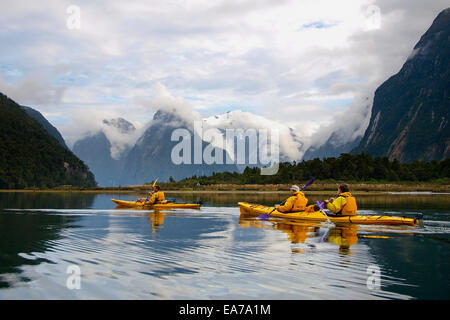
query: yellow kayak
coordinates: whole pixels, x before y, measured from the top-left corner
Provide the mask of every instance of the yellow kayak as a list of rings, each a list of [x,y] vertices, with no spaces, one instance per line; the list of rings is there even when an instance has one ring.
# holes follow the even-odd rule
[[[159,204],[155,204],[151,205],[144,203],[146,202],[128,201],[114,199],[110,199],[115,203],[116,203],[118,207],[131,208],[143,208],[154,209],[175,208],[196,209],[200,209],[200,204],[181,203],[167,202],[169,203]]]
[[[329,220],[334,223],[345,223],[375,225],[402,225],[417,226],[418,218],[415,219],[391,216],[372,216],[356,215],[354,216],[328,217]],[[276,210],[270,214],[270,217],[285,218],[295,220],[322,221],[327,221],[327,219],[323,213],[319,211],[311,212],[302,212],[282,213]],[[253,204],[245,202],[239,202],[241,214],[248,215],[257,216],[270,213],[274,208],[257,204]]]

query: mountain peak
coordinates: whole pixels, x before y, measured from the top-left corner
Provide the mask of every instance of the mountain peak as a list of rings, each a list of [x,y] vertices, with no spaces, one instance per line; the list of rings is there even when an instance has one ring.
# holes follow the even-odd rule
[[[443,31],[448,31],[450,27],[450,8],[446,8],[438,14],[438,15],[434,20],[431,26],[430,27],[421,38],[414,48],[415,49],[422,46],[428,41],[430,40],[430,37],[434,35]]]
[[[120,118],[115,118],[108,120],[104,119],[102,123],[110,127],[113,127],[119,130],[120,133],[126,134],[133,133],[136,129],[133,124],[123,118],[119,117]]]
[[[179,117],[175,115],[175,109],[174,112],[165,111],[167,110],[158,109],[154,115],[153,118],[153,120],[157,121],[161,121],[168,122],[179,119]]]

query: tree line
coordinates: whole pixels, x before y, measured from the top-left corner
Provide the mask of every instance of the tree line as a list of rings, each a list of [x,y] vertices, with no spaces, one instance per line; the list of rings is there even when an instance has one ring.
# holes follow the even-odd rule
[[[427,162],[418,160],[410,163],[402,163],[395,159],[391,161],[386,157],[374,157],[368,154],[363,153],[358,155],[346,154],[342,154],[338,157],[333,157],[321,159],[317,158],[312,160],[297,162],[286,162],[280,163],[278,172],[274,175],[261,175],[259,167],[246,167],[242,173],[234,172],[225,172],[215,173],[210,176],[194,176],[179,181],[180,184],[191,185],[200,184],[200,185],[223,184],[283,184],[296,183],[314,178],[322,180],[377,183],[410,181],[413,182],[435,182],[448,183],[450,176],[450,158],[444,160],[440,162],[434,161]],[[175,182],[171,178],[169,182]]]

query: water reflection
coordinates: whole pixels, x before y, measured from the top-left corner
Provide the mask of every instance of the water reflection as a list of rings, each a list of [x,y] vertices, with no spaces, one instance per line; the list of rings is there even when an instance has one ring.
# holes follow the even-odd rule
[[[17,210],[0,209],[0,280],[5,288],[0,291],[1,298],[95,298],[236,299],[242,298],[261,299],[338,299],[407,298],[411,297],[448,299],[448,288],[450,217],[447,209],[430,211],[426,216],[426,224],[423,230],[396,227],[344,225],[277,219],[266,221],[240,216],[236,201],[247,201],[270,204],[281,202],[287,194],[173,194],[169,196],[185,202],[202,201],[206,204],[199,210],[166,209],[162,210],[117,210],[109,198],[136,199],[135,194],[112,194],[17,193],[13,195],[0,194],[1,206]],[[408,195],[383,195],[373,199],[361,197],[361,207],[386,206],[392,209],[396,198],[417,206],[413,211],[423,208],[422,199],[432,207],[439,207],[450,199]],[[66,267],[70,264],[80,265],[83,271],[83,291],[71,291],[66,288]],[[366,288],[367,271],[369,265],[378,265],[382,271],[382,291],[371,291]],[[363,214],[386,213],[386,210],[362,210]],[[394,216],[400,211],[392,210]]]
[[[148,222],[152,227],[152,231],[155,232],[162,227],[164,223],[164,219],[165,213],[159,210],[155,210],[155,211],[149,214],[149,217]]]
[[[418,209],[422,211],[433,210],[438,210],[442,212],[450,212],[450,194],[379,194],[367,192],[369,193],[354,193],[358,203],[358,208],[363,209],[381,209],[394,210],[398,209],[403,210]],[[271,206],[275,204],[280,203],[290,196],[287,190],[285,193],[273,192],[233,193],[235,192],[221,192],[187,193],[167,192],[168,196],[177,198],[187,202],[198,201],[202,201],[205,206],[236,206],[237,202],[242,201]],[[335,194],[331,192],[326,193],[322,192],[311,192],[305,191],[305,194],[309,200],[309,203],[313,203],[318,200],[322,201]]]
[[[164,224],[166,214],[175,214],[176,212],[175,210],[167,209],[162,210],[158,209],[148,210],[143,210],[138,208],[125,210],[116,208],[114,212],[115,215],[126,216],[132,216],[147,217],[147,221],[152,229],[152,233],[154,233],[160,229],[162,229]]]
[[[241,215],[239,219],[239,227],[244,228],[267,228],[281,231],[287,234],[287,240],[293,244],[306,243],[308,239],[313,240],[309,243],[330,243],[336,245],[338,248],[338,252],[344,254],[352,254],[350,247],[358,243],[358,225],[333,225],[325,227],[323,223],[285,220],[279,220],[263,221],[253,217],[249,217],[245,215]],[[292,253],[305,253],[305,251],[293,246]]]
[[[36,208],[68,209],[90,208],[98,194],[77,192],[0,192],[0,209],[5,208],[38,209]]]
[[[9,287],[10,282],[1,275],[7,274],[17,274],[19,279],[26,282],[30,280],[26,277],[20,276],[23,266],[32,265],[38,265],[44,262],[52,263],[48,259],[40,257],[40,254],[51,251],[55,243],[62,238],[61,233],[64,229],[72,227],[79,217],[67,215],[34,214],[31,212],[20,212],[22,213],[4,211],[0,213],[0,288],[5,287]]]
[[[25,209],[46,208],[60,209],[97,208],[112,208],[116,205],[109,199],[114,198],[125,200],[136,200],[136,198],[142,197],[142,193],[94,193],[72,192],[0,192],[0,208],[21,208]],[[367,192],[369,193],[356,193],[359,209],[398,209],[405,210],[409,209],[434,210],[450,213],[450,194],[379,194]],[[228,192],[201,192],[197,193],[185,192],[172,192],[168,191],[167,197],[190,203],[200,201],[206,206],[236,207],[239,201],[251,202],[270,206],[284,201],[289,196],[289,192],[256,192],[250,193]],[[304,192],[311,203],[328,198],[334,193],[312,192]]]

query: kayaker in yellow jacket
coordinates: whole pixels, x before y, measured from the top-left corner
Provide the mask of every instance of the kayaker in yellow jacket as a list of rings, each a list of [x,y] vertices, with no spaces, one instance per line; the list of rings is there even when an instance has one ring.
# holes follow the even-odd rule
[[[308,200],[305,196],[303,192],[301,192],[299,187],[295,185],[291,186],[290,191],[291,196],[286,200],[284,204],[276,206],[274,207],[280,212],[284,213],[301,211],[305,211]]]
[[[148,201],[147,204],[151,205],[154,204],[161,203],[165,203],[165,196],[161,189],[159,185],[156,185],[154,188],[152,195],[151,193],[151,197]]]
[[[357,207],[356,200],[349,191],[349,188],[347,184],[341,184],[338,189],[338,195],[336,198],[332,198],[324,201],[327,206],[328,210],[329,210],[335,215],[349,216],[356,215],[357,211]]]

